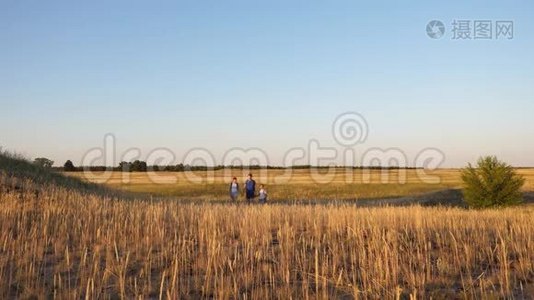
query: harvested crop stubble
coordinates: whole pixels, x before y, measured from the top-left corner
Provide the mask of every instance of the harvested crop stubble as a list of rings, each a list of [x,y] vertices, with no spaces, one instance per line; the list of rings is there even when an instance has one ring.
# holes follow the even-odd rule
[[[0,200],[0,293],[3,297],[117,298],[145,297],[240,298],[336,297],[393,298],[412,295],[418,297],[503,297],[532,295],[532,281],[534,277],[534,209],[527,207],[519,207],[500,210],[470,211],[454,208],[357,208],[352,206],[314,205],[244,205],[182,204],[178,201],[113,200],[105,195],[84,194],[64,188],[32,186],[32,182],[25,182],[20,189],[2,189]]]

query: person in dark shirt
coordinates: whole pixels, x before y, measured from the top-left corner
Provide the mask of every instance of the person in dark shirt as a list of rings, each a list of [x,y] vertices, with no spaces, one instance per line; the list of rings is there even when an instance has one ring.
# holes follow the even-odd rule
[[[248,174],[248,178],[245,183],[245,190],[247,202],[250,203],[252,202],[255,196],[255,188],[256,182],[251,178],[253,177],[252,174]]]

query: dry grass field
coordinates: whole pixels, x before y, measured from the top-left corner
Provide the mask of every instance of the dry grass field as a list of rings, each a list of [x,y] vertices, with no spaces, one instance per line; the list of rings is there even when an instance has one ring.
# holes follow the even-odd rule
[[[269,205],[231,204],[209,200],[220,190],[226,196],[226,176],[215,176],[214,183],[186,184],[179,178],[178,182],[158,185],[147,181],[147,174],[132,172],[129,185],[122,185],[122,174],[115,173],[107,185],[141,193],[125,194],[44,171],[24,161],[0,156],[0,298],[43,299],[181,299],[327,299],[495,299],[504,298],[527,299],[534,297],[534,208],[529,205],[497,210],[469,210],[451,207],[358,207],[347,201],[343,204],[307,205],[281,201],[286,192],[296,199],[334,195],[326,199],[355,199],[393,196],[459,186],[457,170],[440,170],[442,182],[427,187],[410,173],[407,177],[407,189],[397,182],[381,183],[376,172],[370,184],[363,183],[361,172],[353,183],[344,183],[340,178],[346,176],[339,169],[333,184],[315,184],[305,171],[299,171],[284,185],[272,170],[257,182],[267,182],[273,195],[280,193]],[[196,186],[211,187],[210,193],[200,192],[193,201],[183,202]],[[532,171],[520,170],[527,178],[526,192],[532,188]],[[168,192],[171,197],[144,197],[145,192],[163,195]],[[176,172],[159,175],[183,176]]]
[[[345,205],[251,205],[187,204],[177,201],[120,200],[100,194],[84,194],[67,188],[51,186],[38,186],[1,175],[0,225],[0,297],[5,298],[114,299],[146,298],[289,299],[339,298],[402,299],[449,299],[526,298],[534,296],[534,209],[528,206],[497,210],[473,211],[456,208],[425,208],[419,207],[361,208]]]
[[[290,175],[287,170],[253,170],[257,183],[266,185],[271,201],[285,201],[297,200],[301,201],[318,200],[350,200],[388,198],[416,195],[440,190],[461,187],[459,169],[442,169],[434,171],[410,170],[349,170],[338,168],[331,175],[313,175],[310,170],[292,170]],[[105,184],[111,187],[132,192],[171,197],[181,199],[190,199],[210,201],[217,200],[221,201],[228,200],[228,184],[233,176],[237,177],[239,182],[243,183],[248,172],[239,170],[226,171],[220,170],[213,172],[199,172],[188,174],[181,172],[157,172],[151,173],[135,172],[129,173],[113,172],[108,179],[103,173],[85,174],[81,172],[65,173],[92,182]],[[534,191],[534,169],[519,169],[518,173],[526,177],[525,191]],[[325,172],[323,169],[316,172]]]

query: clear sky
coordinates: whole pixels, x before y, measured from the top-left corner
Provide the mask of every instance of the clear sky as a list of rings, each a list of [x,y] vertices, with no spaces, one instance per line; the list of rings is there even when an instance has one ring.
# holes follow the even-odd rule
[[[363,115],[369,124],[368,141],[355,147],[357,154],[373,147],[402,149],[411,160],[422,148],[431,147],[441,149],[446,158],[444,166],[461,166],[485,154],[494,154],[516,166],[534,166],[534,1],[252,1],[46,1],[0,0],[0,145],[29,157],[46,156],[61,164],[68,158],[78,165],[87,150],[101,145],[106,132],[115,135],[119,153],[131,147],[138,147],[144,155],[155,148],[166,147],[176,154],[177,163],[190,148],[207,148],[218,160],[231,147],[258,147],[268,153],[271,164],[281,164],[285,151],[295,147],[305,147],[313,137],[323,146],[337,146],[331,134],[333,120],[341,113],[355,111]],[[514,39],[452,40],[452,21],[468,20],[514,20]],[[441,39],[430,39],[426,33],[426,23],[435,19],[443,21],[446,31]]]

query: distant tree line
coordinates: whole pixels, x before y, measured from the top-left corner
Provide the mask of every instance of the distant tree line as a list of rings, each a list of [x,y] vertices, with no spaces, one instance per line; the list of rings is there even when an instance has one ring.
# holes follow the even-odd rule
[[[108,166],[74,166],[71,160],[67,160],[63,167],[57,167],[54,169],[70,172],[84,171],[85,170],[98,172],[109,171],[136,172],[159,171],[177,172],[192,171],[201,171],[230,169],[245,170],[274,169],[326,169],[332,167],[341,168],[364,169],[378,170],[413,169],[418,169],[414,167],[382,166],[323,166],[301,165],[296,165],[288,167],[264,165],[228,165],[206,166],[193,166],[181,163],[174,165],[149,165],[144,161],[136,160],[132,162],[128,162],[124,161],[120,162],[118,166],[114,167]],[[46,164],[50,166],[51,168],[51,164]]]

